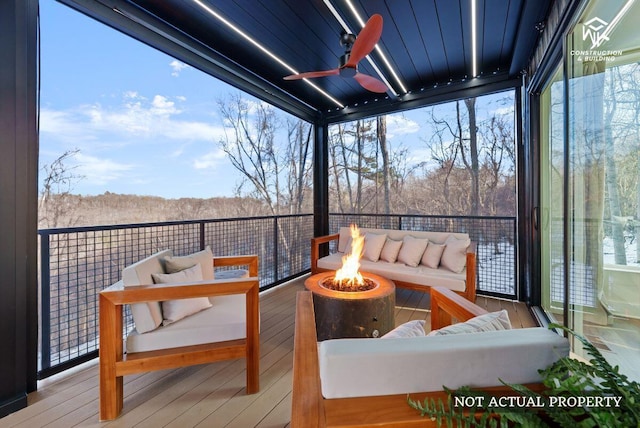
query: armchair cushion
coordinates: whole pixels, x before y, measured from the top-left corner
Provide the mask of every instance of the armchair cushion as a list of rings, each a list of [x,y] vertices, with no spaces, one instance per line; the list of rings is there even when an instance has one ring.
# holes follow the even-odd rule
[[[165,250],[154,254],[146,258],[124,268],[122,272],[123,287],[153,284],[152,274],[156,273],[164,273],[164,258],[172,255],[171,250]],[[137,303],[131,305],[131,310],[135,326],[138,333],[143,333],[151,331],[160,326],[163,320],[161,306],[160,302],[154,301],[153,302]]]
[[[210,307],[212,307],[208,297],[196,297],[196,298],[168,300],[161,303],[163,318],[163,325],[168,325],[188,316]],[[174,273],[162,274],[151,274],[155,284],[182,283],[191,283],[204,280],[200,264],[196,264],[191,267]]]
[[[140,352],[218,342],[230,340],[242,339],[246,337],[246,304],[244,295],[229,295],[227,296],[217,296],[212,298],[214,302],[211,308],[196,313],[169,325],[162,326],[151,332],[144,334],[140,334],[135,330],[131,331],[126,338],[126,352]]]
[[[202,275],[202,280],[214,280],[213,257],[211,248],[208,245],[204,250],[185,256],[165,256],[164,258],[166,269],[166,273],[170,274],[182,271],[195,265],[196,264],[200,264]]]

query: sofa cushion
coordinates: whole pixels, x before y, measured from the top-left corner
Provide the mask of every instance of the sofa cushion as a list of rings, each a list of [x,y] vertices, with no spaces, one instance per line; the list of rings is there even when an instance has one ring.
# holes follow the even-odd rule
[[[319,344],[319,362],[322,394],[326,398],[363,397],[378,395],[403,394],[443,390],[443,386],[454,389],[462,386],[481,387],[502,386],[501,380],[510,383],[534,383],[542,381],[538,370],[545,368],[569,353],[568,340],[545,328],[526,328],[459,335],[433,336],[386,339],[335,339],[323,341]]]
[[[420,263],[430,268],[436,269],[439,267],[442,254],[445,248],[445,244],[437,244],[433,242],[429,242]]]
[[[382,339],[401,338],[421,336],[425,336],[425,329],[424,331],[425,320],[414,320],[402,324],[384,335],[380,338]]]
[[[214,280],[213,255],[210,247],[208,245],[204,250],[184,256],[165,256],[165,265],[166,273],[170,274],[185,270],[197,264],[201,265],[202,277],[203,280]]]
[[[211,303],[207,297],[192,298],[163,301],[161,304],[163,316],[163,325],[168,325],[188,316],[211,307]],[[201,268],[200,264],[195,264],[194,266],[174,273],[166,274],[152,274],[153,279],[155,284],[191,283],[203,280]]]
[[[454,334],[474,333],[486,331],[508,330],[511,329],[511,324],[507,312],[504,308],[503,310],[480,315],[470,319],[466,322],[456,323],[428,333],[428,336],[436,336]]]
[[[389,229],[367,228],[360,228],[360,233],[363,234],[369,233],[380,234],[386,234],[389,239],[399,241],[403,240],[404,236],[409,235],[418,238],[425,238],[432,242],[443,244],[448,238],[453,237],[457,239],[469,239],[469,235],[465,233],[436,232],[432,231],[421,231],[405,230]],[[340,252],[345,252],[346,244],[350,236],[350,227],[341,227],[339,231],[339,237],[337,251]]]
[[[362,257],[373,262],[378,261],[382,250],[386,240],[386,234],[379,235],[381,234],[366,233],[364,236],[364,247]]]
[[[392,280],[402,281],[418,285],[433,286],[442,286],[450,289],[454,291],[465,291],[466,277],[466,269],[462,272],[458,274],[444,269],[432,269],[425,266],[411,267],[401,263],[372,262],[367,260],[361,260],[360,272],[370,272]],[[318,267],[322,269],[333,270],[339,269],[342,265],[342,253],[334,253],[319,259],[317,263]]]
[[[130,332],[126,341],[127,352],[138,352],[210,343],[229,340],[241,339],[246,337],[246,328],[245,295],[229,295],[212,298],[213,306],[169,325],[160,327],[153,331],[141,335],[135,330]]]
[[[402,241],[392,240],[386,237],[385,243],[381,252],[380,257],[381,260],[391,263],[395,263],[397,259],[399,253],[402,246]]]
[[[403,281],[418,285],[433,286],[437,285],[455,291],[465,291],[465,286],[467,277],[466,272],[456,273],[443,269],[432,269],[425,266],[412,267],[408,266],[403,263],[394,263],[372,262],[368,260],[360,260],[360,272],[370,272],[384,277],[394,281]],[[333,270],[341,269],[342,263],[342,256],[345,254],[335,253],[318,259],[318,267],[322,269]]]
[[[157,273],[164,273],[164,258],[172,255],[172,251],[167,249],[154,254],[146,258],[124,268],[122,272],[123,285],[126,287],[130,286],[149,285],[153,284],[152,274]],[[151,331],[157,328],[163,322],[162,312],[160,302],[151,302],[139,303],[130,305],[133,318],[136,329],[139,333],[143,333]]]
[[[403,238],[403,243],[398,256],[398,261],[412,267],[418,267],[429,241],[425,238],[416,238],[410,235],[408,235]]]
[[[453,272],[460,273],[464,268],[466,264],[466,256],[467,250],[470,244],[470,239],[465,239],[461,240],[451,237],[446,241],[444,250],[440,260],[440,265],[445,268]]]

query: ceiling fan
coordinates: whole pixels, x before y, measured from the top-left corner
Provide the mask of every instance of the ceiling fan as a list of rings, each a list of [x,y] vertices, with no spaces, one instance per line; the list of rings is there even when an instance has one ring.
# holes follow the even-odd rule
[[[367,56],[374,48],[380,37],[382,32],[383,20],[380,14],[376,14],[371,16],[356,38],[355,35],[344,32],[341,34],[340,43],[345,49],[345,53],[340,58],[339,67],[334,69],[321,71],[315,71],[295,74],[284,77],[284,80],[294,80],[338,75],[342,77],[352,77],[363,87],[371,92],[382,93],[387,92],[387,87],[383,82],[376,78],[358,71],[358,62]]]

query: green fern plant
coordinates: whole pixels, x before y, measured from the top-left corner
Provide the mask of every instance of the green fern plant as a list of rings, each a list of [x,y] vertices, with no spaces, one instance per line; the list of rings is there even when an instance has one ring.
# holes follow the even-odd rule
[[[620,372],[618,366],[613,367],[588,340],[565,327],[553,323],[548,327],[561,329],[574,336],[583,343],[586,353],[591,357],[588,363],[567,357],[562,358],[547,368],[540,371],[546,389],[541,395],[521,385],[503,383],[517,394],[543,404],[538,408],[514,407],[503,407],[495,405],[490,394],[465,387],[456,390],[444,389],[449,394],[445,404],[442,400],[426,399],[422,402],[407,397],[408,404],[422,415],[436,421],[438,427],[497,427],[520,426],[533,428],[555,426],[571,428],[582,427],[605,427],[618,428],[623,427],[640,428],[640,383],[631,380]],[[589,396],[619,398],[619,406],[610,406],[589,408],[580,406],[568,407],[554,405],[553,400],[572,397],[577,398]],[[453,397],[482,397],[474,401],[474,406],[464,408],[453,406]]]

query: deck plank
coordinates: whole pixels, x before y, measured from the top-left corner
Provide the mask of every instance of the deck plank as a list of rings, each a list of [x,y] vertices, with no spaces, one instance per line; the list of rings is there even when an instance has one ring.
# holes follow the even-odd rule
[[[295,300],[297,291],[304,289],[303,278],[261,294],[260,302],[261,316],[261,389],[257,394],[245,395],[245,360],[225,361],[204,365],[134,375],[125,377],[125,401],[122,415],[115,421],[99,423],[98,418],[98,366],[96,360],[72,371],[41,382],[38,390],[28,396],[29,406],[0,420],[0,427],[48,427],[55,428],[78,427],[107,427],[112,428],[136,426],[140,428],[164,426],[182,428],[199,426],[212,428],[216,426],[277,428],[289,426],[291,410],[292,361]],[[427,328],[430,322],[429,294],[410,290],[398,289],[396,296],[396,325],[410,320],[425,319]],[[515,328],[532,326],[534,322],[524,304],[479,296],[477,303],[488,310],[507,309]]]

